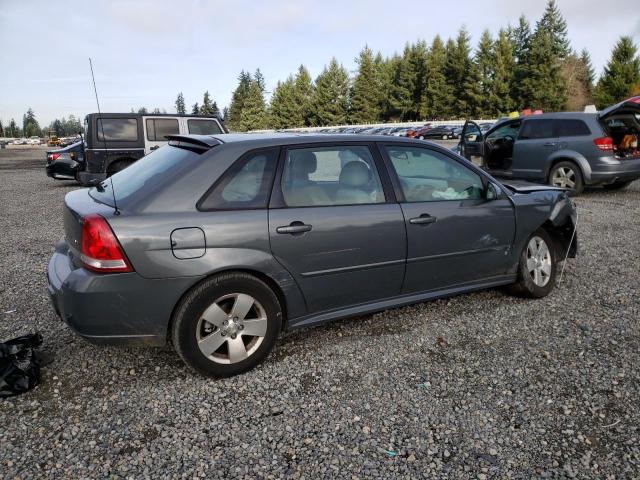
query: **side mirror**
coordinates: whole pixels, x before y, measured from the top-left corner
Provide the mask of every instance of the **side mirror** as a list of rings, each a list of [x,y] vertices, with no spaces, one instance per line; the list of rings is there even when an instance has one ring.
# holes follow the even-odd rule
[[[486,186],[484,198],[488,201],[491,201],[497,199],[500,195],[500,189],[494,184],[490,182]]]

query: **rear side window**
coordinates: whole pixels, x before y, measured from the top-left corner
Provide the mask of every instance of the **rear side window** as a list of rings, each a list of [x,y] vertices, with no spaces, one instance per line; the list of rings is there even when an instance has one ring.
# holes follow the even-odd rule
[[[138,140],[138,135],[137,118],[99,118],[97,121],[97,137],[99,141],[113,141],[134,142]]]
[[[277,156],[278,149],[268,149],[249,153],[234,163],[230,168],[199,203],[198,208],[202,210],[229,210],[266,208],[271,189]]]
[[[190,119],[187,121],[189,134],[212,135],[221,134],[222,131],[219,125],[215,120],[201,119]]]
[[[575,119],[568,119],[566,120],[556,120],[556,127],[558,134],[558,136],[562,137],[577,136],[587,136],[592,134],[590,130],[584,121]]]
[[[554,128],[555,121],[547,119],[538,119],[534,120],[529,120],[525,121],[520,134],[520,139],[538,139],[551,138],[557,136],[555,133]]]
[[[146,121],[147,139],[150,141],[168,141],[164,136],[178,134],[179,132],[178,119],[166,119],[160,118],[156,119],[148,118]]]

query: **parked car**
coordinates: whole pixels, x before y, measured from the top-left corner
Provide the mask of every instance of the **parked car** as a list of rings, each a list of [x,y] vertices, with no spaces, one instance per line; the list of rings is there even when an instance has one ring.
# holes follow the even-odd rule
[[[640,151],[637,146],[640,129],[640,96],[631,98],[597,113],[572,112],[560,113],[547,113],[507,120],[497,124],[484,135],[475,122],[466,122],[459,149],[467,159],[476,158],[487,171],[497,176],[543,182],[569,189],[578,194],[588,185],[602,186],[608,189],[622,189],[640,177]]]
[[[78,142],[63,148],[46,151],[46,172],[48,176],[55,179],[70,180],[77,180],[79,171],[81,171],[84,165],[84,150],[82,142]]]
[[[441,126],[427,127],[420,130],[416,133],[416,137],[420,139],[440,139],[444,140],[457,138],[456,131],[454,127],[445,125],[439,125]]]
[[[192,368],[207,375],[230,376],[250,369],[267,356],[281,331],[480,289],[506,285],[520,295],[542,298],[554,288],[558,262],[576,254],[575,211],[564,190],[545,185],[513,186],[503,184],[452,151],[423,141],[377,136],[263,134],[233,135],[172,135],[168,144],[94,187],[67,193],[64,204],[65,239],[58,244],[48,266],[48,288],[56,312],[76,332],[94,343],[161,345],[170,339],[179,355]]]
[[[115,113],[92,113],[85,117],[84,126],[85,138],[84,164],[78,174],[78,181],[84,185],[94,185],[115,173],[126,168],[152,151],[167,143],[167,136],[179,134],[214,135],[228,132],[221,118],[214,116],[186,115]]]
[[[40,145],[40,137],[34,136],[30,136],[27,142],[28,145]]]
[[[26,138],[20,138],[15,140],[11,143],[14,145],[27,145],[28,143],[28,139]]]

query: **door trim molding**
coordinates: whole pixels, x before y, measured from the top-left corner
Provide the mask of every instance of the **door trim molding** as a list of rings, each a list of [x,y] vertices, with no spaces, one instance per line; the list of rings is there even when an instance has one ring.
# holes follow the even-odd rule
[[[406,260],[403,258],[401,259],[381,262],[351,266],[342,267],[331,269],[314,271],[301,273],[301,276],[306,278],[341,273],[372,269],[382,267],[404,264]]]

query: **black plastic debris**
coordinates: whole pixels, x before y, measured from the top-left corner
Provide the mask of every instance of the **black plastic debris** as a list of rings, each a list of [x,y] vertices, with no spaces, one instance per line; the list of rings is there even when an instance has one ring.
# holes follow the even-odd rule
[[[25,392],[35,387],[40,381],[40,368],[44,363],[42,357],[36,349],[42,344],[43,340],[42,336],[38,333],[26,335],[0,343],[0,397],[8,397],[17,395]]]

